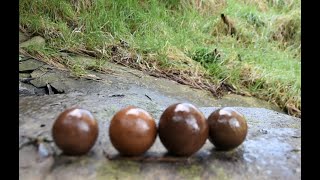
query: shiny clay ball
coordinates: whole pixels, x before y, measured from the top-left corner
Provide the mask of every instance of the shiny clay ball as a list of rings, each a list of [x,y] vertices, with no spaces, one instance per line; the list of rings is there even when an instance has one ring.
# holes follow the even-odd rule
[[[95,143],[98,136],[98,124],[96,120],[93,116],[88,110],[77,108],[70,108],[61,113],[55,121],[52,128],[52,133],[53,139],[56,145],[62,150],[64,154],[74,156],[86,154],[92,148]]]
[[[215,111],[209,116],[207,120],[209,128],[209,139],[210,141],[217,149],[222,150],[229,150],[233,149],[237,147],[243,143],[246,137],[248,129],[247,123],[245,117],[240,113],[234,109],[233,108],[225,107],[226,108],[222,108]]]
[[[127,107],[122,109],[115,114],[112,119],[110,124],[109,131],[109,135],[111,142],[117,151],[121,154],[125,156],[136,156],[141,155],[147,151],[153,144],[156,138],[157,134],[157,129],[155,121],[149,113],[143,109],[132,106]]]
[[[204,116],[196,107],[191,104],[187,103],[179,103],[169,106],[163,113],[160,119],[158,133],[159,131],[159,137],[162,143],[171,155],[172,154],[178,156],[190,156],[195,153],[203,146],[205,142],[208,137],[208,128],[206,120]]]

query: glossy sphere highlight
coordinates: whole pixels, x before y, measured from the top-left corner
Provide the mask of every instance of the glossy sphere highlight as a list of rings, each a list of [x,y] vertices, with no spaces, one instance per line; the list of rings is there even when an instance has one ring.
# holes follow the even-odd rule
[[[209,139],[214,145],[217,149],[224,150],[228,150],[233,149],[237,147],[241,144],[242,144],[246,137],[247,133],[247,129],[248,129],[246,120],[245,120],[244,116],[235,110],[229,107],[225,108],[219,109],[215,111],[208,117],[209,133]]]
[[[154,120],[149,113],[142,109],[130,106],[121,110],[114,115],[111,121],[109,129],[109,134],[111,142],[115,148],[119,151],[120,154],[128,156],[137,156],[142,154],[146,152],[153,144],[156,138],[157,134],[157,129],[156,124]]]
[[[72,108],[66,110],[59,115],[54,124],[52,129],[52,133],[53,139],[57,146],[67,155],[82,155],[87,153],[92,147],[94,145],[98,135],[98,126],[97,122],[91,113],[87,110],[76,108]]]
[[[199,150],[203,145],[208,137],[208,127],[204,116],[196,107],[191,104],[187,103],[180,103],[178,104],[174,104],[168,107],[163,113],[160,119],[159,126],[159,137],[162,143],[168,151],[170,153],[179,156],[189,156],[193,154]]]

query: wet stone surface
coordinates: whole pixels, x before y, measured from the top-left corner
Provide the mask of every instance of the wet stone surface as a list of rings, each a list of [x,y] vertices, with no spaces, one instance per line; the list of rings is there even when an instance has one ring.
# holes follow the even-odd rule
[[[51,75],[43,79],[45,83],[33,83],[41,87],[48,83],[57,89],[63,90],[64,93],[39,96],[19,96],[19,179],[253,179],[301,179],[301,120],[273,110],[272,106],[254,99],[233,95],[226,96],[227,100],[213,98],[209,93],[178,84],[172,81],[148,76],[141,72],[111,64],[107,64],[115,72],[105,75],[89,72],[101,78],[99,81],[84,79],[77,80],[71,77],[69,73],[46,68]],[[153,145],[144,156],[151,161],[140,161],[117,158],[112,160],[105,157],[105,153],[113,157],[118,154],[111,144],[108,134],[109,123],[113,115],[122,108],[129,105],[133,105],[147,110],[155,119],[157,124],[163,111],[170,105],[179,102],[188,102],[197,106],[207,118],[210,113],[219,107],[224,106],[234,107],[246,117],[248,124],[248,136],[242,145],[231,151],[217,151],[208,139],[204,146],[195,154],[188,158],[176,158],[166,157],[166,161],[152,160],[152,157],[160,157],[165,155],[166,151],[158,137]],[[99,133],[97,141],[89,153],[80,157],[71,157],[63,155],[52,141],[51,128],[58,115],[65,109],[74,106],[78,106],[90,110],[99,122]],[[27,144],[29,137],[38,137],[42,141],[40,151],[32,143]],[[31,72],[31,76],[38,78],[35,74],[41,74],[39,69]],[[229,99],[236,99],[235,104]]]

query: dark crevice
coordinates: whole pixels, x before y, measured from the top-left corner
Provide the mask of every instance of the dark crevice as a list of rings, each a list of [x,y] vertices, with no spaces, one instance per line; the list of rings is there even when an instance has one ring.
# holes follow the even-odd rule
[[[19,81],[23,83],[30,84],[32,85],[33,84],[29,81],[36,79],[34,78],[19,78]]]
[[[38,87],[34,86],[30,81],[22,81],[20,80],[21,83],[32,85],[35,88],[19,89],[19,95],[22,96],[41,96],[46,95],[61,94],[65,93],[64,90],[59,90],[49,84],[46,85],[48,86]]]
[[[37,69],[34,69],[34,70],[24,70],[24,71],[19,71],[19,73],[28,73],[28,74],[31,74],[33,71]],[[37,68],[38,69],[38,68]]]
[[[34,58],[30,57],[21,57],[23,58],[19,59],[19,63],[20,62],[26,61]]]
[[[47,95],[58,94],[62,94],[65,92],[63,90],[61,91],[58,90],[49,84],[45,87],[45,91]]]

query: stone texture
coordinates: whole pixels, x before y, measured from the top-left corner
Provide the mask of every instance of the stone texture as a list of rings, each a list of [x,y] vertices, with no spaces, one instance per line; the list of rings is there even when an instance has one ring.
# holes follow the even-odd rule
[[[24,32],[19,31],[19,43],[21,43],[26,41],[30,38],[23,33]]]
[[[27,47],[30,46],[44,46],[45,44],[45,39],[40,36],[35,36],[28,40],[20,43],[19,46],[21,48]]]
[[[101,77],[101,81],[95,81],[82,79],[78,80],[71,78],[65,73],[54,70],[49,73],[64,74],[60,76],[61,88],[65,90],[65,94],[58,94],[42,96],[25,96],[19,98],[19,143],[21,147],[19,153],[19,179],[162,179],[271,179],[301,179],[301,120],[273,110],[271,106],[254,100],[248,100],[244,97],[234,95],[230,97],[237,99],[235,104],[230,100],[216,99],[206,92],[187,87],[168,80],[147,76],[141,72],[118,66],[111,68],[116,71],[108,75],[95,74]],[[160,116],[166,107],[176,102],[188,102],[194,104],[204,113],[206,117],[220,106],[232,106],[246,117],[248,124],[248,135],[243,144],[234,150],[225,152],[216,150],[212,144],[207,140],[204,146],[190,158],[181,159],[177,162],[160,162],[156,161],[146,162],[134,161],[126,159],[122,160],[108,160],[104,155],[103,151],[112,156],[117,156],[117,152],[111,144],[108,134],[109,123],[113,115],[120,109],[128,105],[133,105],[145,109],[159,122]],[[78,106],[90,110],[99,122],[99,137],[92,150],[86,155],[79,157],[72,157],[64,156],[51,140],[51,128],[54,121],[66,107]],[[32,137],[38,136],[50,140],[45,144],[48,152],[53,151],[55,155],[47,157],[40,162],[38,150],[31,145],[21,146],[28,140],[27,136]],[[145,156],[160,157],[165,155],[166,151],[158,137]]]
[[[30,59],[23,61],[19,62],[19,72],[33,71],[43,66],[44,64],[44,63],[34,59]]]
[[[27,78],[31,78],[31,75],[28,73],[19,73],[19,77],[20,79]]]

